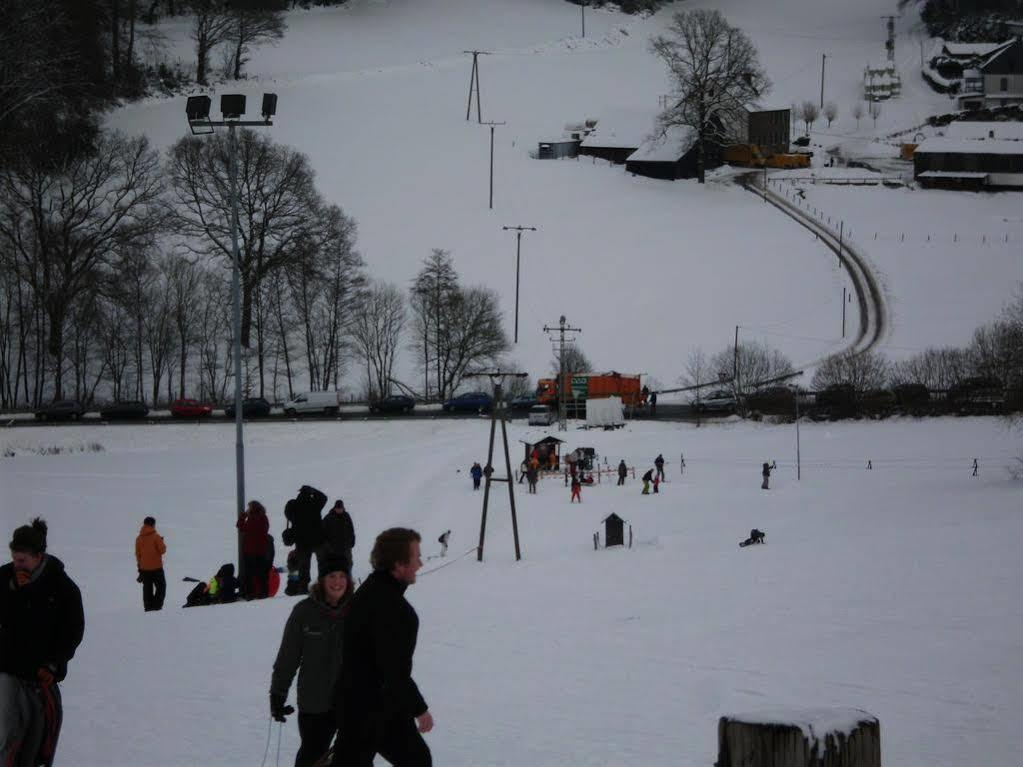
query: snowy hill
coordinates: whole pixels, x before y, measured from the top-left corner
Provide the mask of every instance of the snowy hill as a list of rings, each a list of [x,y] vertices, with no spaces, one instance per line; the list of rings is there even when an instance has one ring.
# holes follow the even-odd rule
[[[587,39],[579,39],[579,8],[559,0],[418,0],[355,0],[342,8],[291,12],[287,37],[279,47],[256,49],[247,70],[259,79],[216,86],[212,92],[243,91],[255,102],[264,90],[279,93],[279,115],[269,135],[310,155],[323,193],[357,219],[360,245],[372,276],[406,286],[432,247],[450,249],[465,282],[498,289],[509,328],[514,311],[515,241],[501,225],[537,226],[523,241],[520,341],[512,356],[535,376],[549,369],[550,347],[540,328],[563,314],[584,330],[579,342],[596,367],[651,374],[666,385],[676,380],[688,351],[700,346],[711,354],[731,343],[735,325],[743,325],[743,338],[765,340],[802,366],[843,347],[840,325],[842,278],[831,255],[798,226],[725,180],[701,188],[694,182],[667,183],[627,175],[621,167],[581,160],[543,163],[529,158],[538,142],[558,135],[565,123],[625,110],[646,110],[652,119],[668,87],[664,68],[648,50],[649,37],[663,29],[673,9],[716,6],[751,35],[775,84],[770,100],[781,104],[819,98],[821,52],[828,52],[825,97],[840,105],[836,124],[813,135],[824,146],[875,132],[867,118],[858,133],[850,108],[859,97],[862,67],[883,54],[883,13],[891,12],[891,0],[855,4],[798,0],[768,4],[731,1],[680,4],[644,19],[591,8],[587,13]],[[905,80],[903,99],[886,103],[876,133],[913,126],[949,102],[926,88],[914,67],[917,20],[900,19],[897,55]],[[182,98],[133,104],[112,114],[110,124],[131,132],[145,132],[161,148],[187,133]],[[491,51],[480,59],[483,120],[505,121],[496,129],[494,211],[488,209],[489,129],[464,119],[472,59],[461,52],[469,48]],[[174,55],[191,60],[186,21],[168,27]],[[892,352],[921,345],[921,338],[899,335]],[[996,290],[1009,297],[1013,277],[1000,271]],[[890,297],[900,297],[904,286],[887,282]],[[973,332],[973,319],[963,321],[959,337]],[[403,377],[413,376],[413,361],[401,362]],[[939,280],[955,296],[955,279]]]

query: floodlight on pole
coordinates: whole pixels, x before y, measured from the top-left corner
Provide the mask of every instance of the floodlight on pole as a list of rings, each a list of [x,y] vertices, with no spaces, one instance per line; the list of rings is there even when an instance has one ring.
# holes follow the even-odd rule
[[[241,376],[241,267],[239,243],[239,209],[237,173],[238,157],[236,127],[272,127],[270,118],[276,114],[277,94],[264,94],[262,101],[262,121],[242,121],[246,108],[246,96],[239,94],[226,94],[221,97],[222,121],[210,121],[209,115],[212,100],[206,95],[187,97],[186,114],[193,135],[213,134],[215,127],[227,127],[229,134],[229,170],[231,205],[232,269],[232,291],[234,340],[233,347],[235,384],[234,395],[236,442],[236,515],[240,520],[245,510],[243,411]],[[240,579],[244,563],[241,532],[238,533],[238,570]]]

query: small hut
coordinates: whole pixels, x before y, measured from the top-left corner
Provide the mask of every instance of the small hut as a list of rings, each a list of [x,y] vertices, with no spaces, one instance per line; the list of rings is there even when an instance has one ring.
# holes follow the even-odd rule
[[[528,464],[535,451],[541,470],[560,470],[561,463],[560,448],[564,441],[549,435],[539,440],[535,441],[520,440],[525,446],[524,459]],[[551,461],[551,455],[555,457],[552,465]]]

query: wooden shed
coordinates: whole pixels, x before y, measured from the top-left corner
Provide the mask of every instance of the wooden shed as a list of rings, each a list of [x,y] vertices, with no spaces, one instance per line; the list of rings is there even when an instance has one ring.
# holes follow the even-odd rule
[[[565,138],[539,142],[537,159],[550,159],[573,158],[578,157],[581,139]]]
[[[645,142],[626,159],[626,170],[631,173],[651,178],[666,180],[675,180],[697,176],[697,161],[696,130],[688,126],[669,126],[664,132]],[[705,158],[707,170],[715,165],[711,158]]]
[[[542,470],[559,470],[561,463],[560,448],[564,441],[549,435],[537,441],[519,440],[525,445],[524,456],[524,461],[529,462],[535,450]],[[552,453],[554,457],[553,468],[549,460]]]
[[[625,544],[625,520],[620,517],[615,513],[612,513],[602,521],[605,527],[605,547],[617,546]]]

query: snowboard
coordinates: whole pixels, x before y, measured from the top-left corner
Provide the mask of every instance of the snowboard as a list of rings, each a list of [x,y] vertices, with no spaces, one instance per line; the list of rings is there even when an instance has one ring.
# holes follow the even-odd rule
[[[747,539],[739,543],[739,547],[744,547],[755,544],[760,545],[766,545],[766,540],[754,541],[750,539]]]

